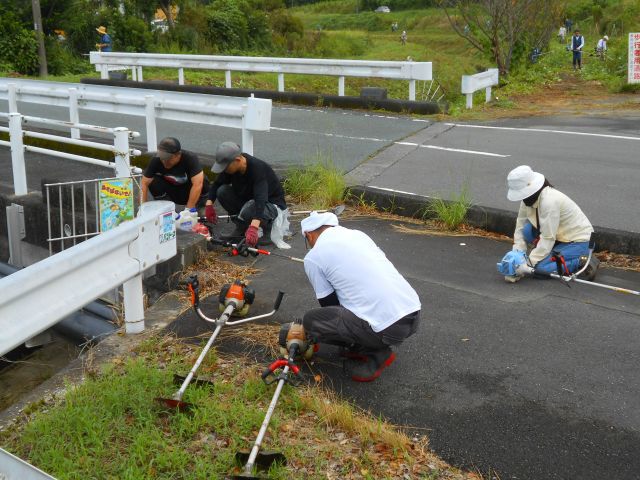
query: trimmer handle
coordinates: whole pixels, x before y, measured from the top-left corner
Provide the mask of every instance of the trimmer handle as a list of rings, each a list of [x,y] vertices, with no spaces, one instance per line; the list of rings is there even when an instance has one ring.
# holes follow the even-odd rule
[[[281,369],[287,366],[293,374],[297,376],[300,371],[299,367],[289,360],[284,358],[281,358],[276,360],[263,371],[261,377],[265,384],[269,385],[283,379],[286,383],[290,383],[295,386],[299,384],[299,380],[293,380],[288,374],[283,371],[278,375],[275,374],[276,370]]]
[[[277,311],[279,308],[283,298],[285,294],[285,292],[281,291],[279,291],[274,305],[274,311]]]
[[[198,309],[199,303],[199,283],[197,275],[191,275],[187,280],[187,288],[191,295],[191,302],[194,308]]]

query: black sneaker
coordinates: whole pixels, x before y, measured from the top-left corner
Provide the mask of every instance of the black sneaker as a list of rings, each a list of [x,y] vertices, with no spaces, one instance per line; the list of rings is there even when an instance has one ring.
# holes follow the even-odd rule
[[[242,225],[238,224],[236,224],[233,231],[229,234],[225,234],[221,235],[221,239],[230,241],[235,240],[239,240],[243,238],[244,238],[246,227]]]

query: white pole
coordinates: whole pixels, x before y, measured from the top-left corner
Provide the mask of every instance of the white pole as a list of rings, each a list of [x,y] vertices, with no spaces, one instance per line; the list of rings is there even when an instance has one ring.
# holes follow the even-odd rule
[[[248,109],[247,104],[242,106],[243,111],[242,122],[242,138],[241,143],[242,151],[251,155],[253,155],[253,135],[252,131],[248,130],[246,126]]]
[[[278,76],[278,91],[280,92],[284,92],[285,87],[284,84],[284,75],[283,73],[279,73]]]
[[[409,80],[409,100],[414,101],[415,101],[416,97],[416,80]]]
[[[8,95],[9,109],[9,113],[18,113],[17,99],[16,84],[10,83],[8,85]]]
[[[143,294],[142,275],[139,274],[124,283],[123,287],[125,322],[125,334],[134,334],[143,332],[145,327],[144,322],[144,309]]]
[[[490,102],[491,100],[491,86],[490,86],[486,88],[486,94],[485,99],[486,103]]]
[[[103,64],[101,67],[101,79],[108,79],[109,77],[108,65],[107,64]]]
[[[338,91],[339,96],[344,96],[345,94],[345,78],[344,76],[340,76],[339,79],[339,93]]]
[[[119,127],[114,129],[115,166],[115,173],[117,177],[131,177],[130,163],[129,140],[129,130],[124,127]]]
[[[26,178],[26,171],[24,157],[24,149],[22,123],[22,116],[18,113],[9,113],[9,124],[12,164],[14,183],[14,189],[15,195],[26,195],[28,192]]]
[[[185,84],[184,75],[184,68],[180,68],[178,69],[179,81],[179,85],[183,85]]]
[[[466,96],[466,107],[467,109],[471,109],[473,105],[473,93],[467,93]]]
[[[133,81],[137,81],[137,70],[135,66],[133,66],[131,67],[132,79]]]
[[[231,72],[232,71],[228,70],[226,71],[225,72],[225,84],[226,88],[230,88],[232,87],[231,76]]]
[[[138,66],[137,69],[138,74],[137,75],[138,82],[142,82],[143,80],[143,68],[142,66]]]
[[[77,93],[78,93],[76,88],[69,88],[69,110],[70,122],[76,124],[80,123],[79,120],[79,113],[78,106]],[[80,130],[76,128],[71,128],[71,138],[76,139],[80,139],[81,137]]]
[[[152,95],[145,96],[146,125],[147,147],[149,151],[155,150],[157,143],[156,120],[155,107],[154,96]]]

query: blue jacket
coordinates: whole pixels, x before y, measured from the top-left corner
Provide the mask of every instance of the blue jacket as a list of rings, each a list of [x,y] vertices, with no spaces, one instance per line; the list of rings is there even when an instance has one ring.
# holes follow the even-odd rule
[[[98,43],[105,44],[105,46],[101,47],[101,52],[111,52],[112,50],[112,41],[111,37],[107,34],[106,33],[102,35],[101,34],[100,42]]]

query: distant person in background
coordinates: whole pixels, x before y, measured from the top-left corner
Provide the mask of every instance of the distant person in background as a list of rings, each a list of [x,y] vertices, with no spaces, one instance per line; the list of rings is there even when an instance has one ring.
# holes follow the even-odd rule
[[[572,19],[571,21],[568,17],[567,19],[565,19],[564,25],[566,29],[566,32],[571,32],[571,31],[573,24]]]
[[[406,30],[403,30],[401,34],[400,38],[402,45],[406,45],[407,38],[407,34]]]
[[[558,36],[560,44],[565,42],[566,34],[567,32],[566,27],[562,26],[559,29]]]
[[[96,44],[96,48],[101,52],[112,52],[112,40],[110,36],[107,32],[107,27],[101,26],[95,30],[100,36],[100,41]]]
[[[605,35],[598,42],[596,48],[596,53],[599,58],[604,59],[606,55],[607,47],[608,37],[609,36]]]
[[[573,66],[574,70],[582,68],[582,53],[584,45],[584,37],[580,34],[579,30],[576,29],[572,37],[571,42],[571,47],[573,54]]]

